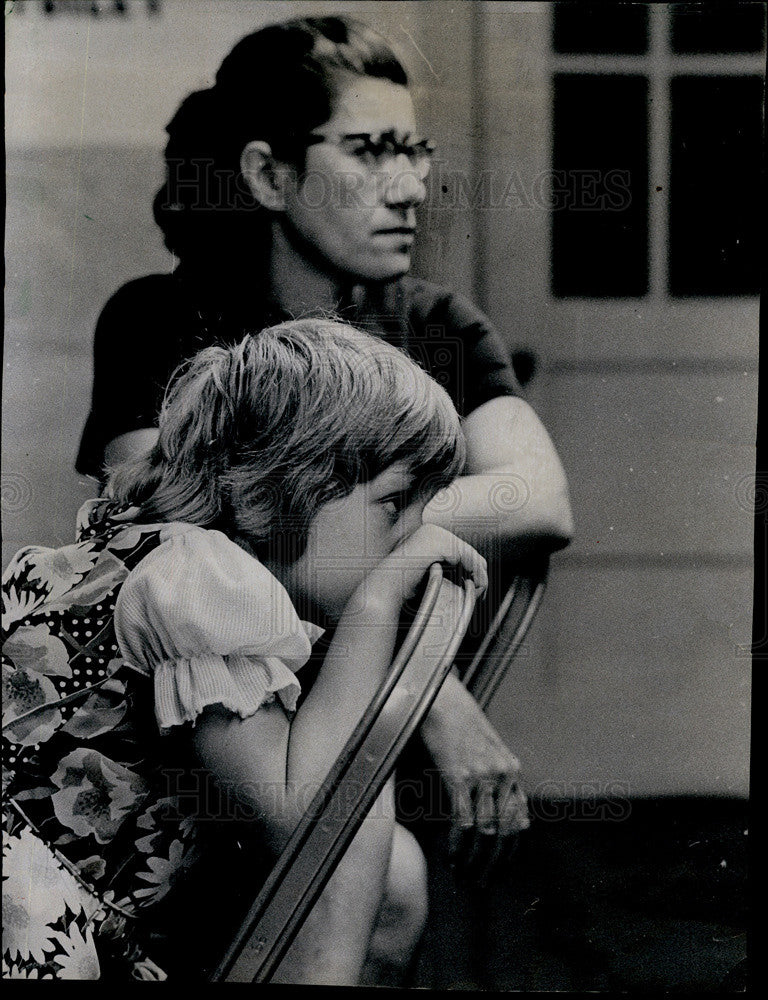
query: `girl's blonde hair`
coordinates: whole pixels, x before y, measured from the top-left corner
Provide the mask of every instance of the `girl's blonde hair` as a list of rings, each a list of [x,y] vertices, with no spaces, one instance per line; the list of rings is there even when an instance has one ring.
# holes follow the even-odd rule
[[[158,442],[148,454],[114,469],[106,492],[116,500],[140,506],[142,521],[182,521],[220,530],[231,536],[244,536],[257,554],[280,532],[293,534],[295,558],[303,551],[308,525],[322,503],[351,492],[358,483],[369,481],[394,462],[403,461],[414,476],[415,488],[427,499],[458,475],[466,457],[458,415],[445,391],[403,352],[379,339],[335,320],[307,319],[283,323],[247,337],[237,345],[208,347],[177,371],[169,387],[160,416]]]

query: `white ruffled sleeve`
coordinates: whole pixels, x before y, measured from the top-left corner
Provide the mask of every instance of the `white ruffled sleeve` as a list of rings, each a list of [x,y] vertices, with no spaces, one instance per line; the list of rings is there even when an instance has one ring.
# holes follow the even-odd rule
[[[161,730],[194,721],[207,705],[220,704],[244,719],[277,697],[287,710],[294,711],[301,688],[295,674],[310,656],[312,644],[324,630],[299,618],[282,584],[256,559],[219,532],[190,526],[188,531],[170,537],[149,553],[129,575],[119,593],[115,609],[115,634],[123,656],[132,665],[154,675],[155,713]]]

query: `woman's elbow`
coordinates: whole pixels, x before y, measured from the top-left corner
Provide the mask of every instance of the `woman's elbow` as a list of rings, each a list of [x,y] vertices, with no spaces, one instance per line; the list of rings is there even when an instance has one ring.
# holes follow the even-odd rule
[[[529,516],[534,534],[538,536],[542,546],[546,543],[550,552],[566,547],[573,540],[575,525],[568,483],[562,468],[551,470],[551,474],[538,480],[538,487],[532,488],[528,498]]]
[[[563,497],[553,502],[543,525],[544,532],[551,541],[551,550],[553,551],[564,548],[572,541],[575,531],[575,525],[571,505],[567,497]]]
[[[571,505],[566,495],[538,498],[538,502],[529,509],[528,517],[519,520],[510,518],[505,530],[500,531],[502,544],[506,543],[512,552],[519,554],[530,552],[545,553],[555,552],[568,546],[573,539],[575,528]]]
[[[564,520],[559,522],[541,523],[533,527],[527,534],[524,539],[509,539],[516,547],[526,550],[532,550],[538,553],[552,553],[567,547],[573,539],[573,524]]]

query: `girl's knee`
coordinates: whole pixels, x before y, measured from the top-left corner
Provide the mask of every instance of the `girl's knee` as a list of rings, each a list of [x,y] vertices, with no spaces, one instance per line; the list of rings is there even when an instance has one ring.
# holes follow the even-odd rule
[[[414,836],[399,824],[395,826],[390,864],[385,892],[379,915],[378,926],[383,930],[399,929],[401,937],[418,939],[423,929],[427,915],[427,868],[423,853]]]
[[[373,933],[370,940],[366,962],[362,976],[362,982],[368,984],[400,986],[412,961],[426,922],[427,912],[427,871],[424,856],[415,838],[401,826],[395,825],[392,849],[386,887]]]

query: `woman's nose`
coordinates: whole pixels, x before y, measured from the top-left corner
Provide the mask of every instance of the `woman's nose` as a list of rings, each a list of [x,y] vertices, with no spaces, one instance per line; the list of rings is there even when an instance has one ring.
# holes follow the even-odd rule
[[[427,192],[422,171],[415,167],[404,153],[393,161],[392,166],[385,176],[384,199],[388,207],[411,206],[416,207],[424,201]]]

